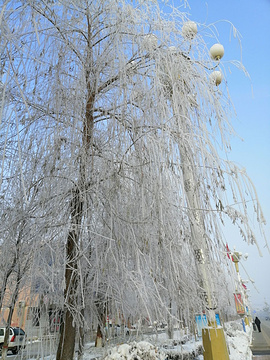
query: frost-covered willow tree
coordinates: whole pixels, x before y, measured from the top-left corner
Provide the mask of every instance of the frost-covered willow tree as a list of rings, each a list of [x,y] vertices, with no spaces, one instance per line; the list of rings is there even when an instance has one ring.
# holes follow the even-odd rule
[[[156,1],[135,2],[107,0],[95,1],[80,0],[6,1],[1,13],[2,80],[1,85],[1,197],[10,204],[21,203],[17,216],[10,225],[18,224],[31,228],[31,258],[33,281],[40,281],[40,292],[63,307],[63,317],[57,359],[73,359],[76,331],[82,336],[87,317],[94,318],[102,334],[105,316],[118,313],[125,317],[144,315],[151,319],[184,317],[187,323],[192,313],[205,310],[204,296],[215,306],[220,300],[212,295],[219,291],[213,276],[221,269],[223,244],[220,225],[226,216],[239,226],[245,241],[253,243],[255,239],[247,220],[246,200],[253,199],[259,223],[263,221],[255,190],[244,174],[235,165],[221,159],[219,147],[229,148],[230,122],[230,104],[209,74],[218,65],[208,55],[208,46],[201,35],[194,37],[182,32],[182,26],[187,20],[186,15],[174,7],[164,14]],[[20,193],[9,187],[11,180],[20,184]],[[239,206],[230,206],[228,200],[232,197]],[[9,207],[1,206],[1,215],[9,211]]]

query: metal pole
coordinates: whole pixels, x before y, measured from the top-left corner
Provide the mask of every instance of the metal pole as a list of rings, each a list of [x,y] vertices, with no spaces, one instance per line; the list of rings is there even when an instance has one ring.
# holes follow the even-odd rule
[[[196,173],[196,169],[192,149],[182,142],[178,142],[184,185],[184,193],[185,193],[190,215],[189,219],[191,231],[192,245],[199,270],[204,291],[204,299],[208,317],[208,327],[202,330],[203,337],[204,357],[205,360],[229,360],[228,350],[223,329],[222,327],[217,327],[214,308],[211,285],[209,280],[210,276],[208,266],[208,247],[206,241],[206,234],[203,214],[201,210],[200,201],[200,197],[198,191],[198,181],[200,180],[195,177]],[[181,127],[185,128],[185,116],[179,116],[177,119]],[[174,108],[174,114],[178,113]],[[175,104],[172,102],[173,108]]]

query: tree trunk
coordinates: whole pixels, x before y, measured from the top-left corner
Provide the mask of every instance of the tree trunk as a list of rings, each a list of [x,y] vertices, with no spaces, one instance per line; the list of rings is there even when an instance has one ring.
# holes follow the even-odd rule
[[[11,265],[7,270],[4,275],[2,285],[0,292],[0,309],[2,309],[3,300],[6,292],[7,284],[9,277],[12,273],[16,265],[16,256],[15,256]]]
[[[60,339],[57,352],[56,360],[72,360],[74,355],[75,342],[76,338],[76,329],[72,314],[71,309],[77,310],[77,306],[78,300],[76,292],[77,286],[77,255],[79,247],[79,230],[81,226],[83,214],[83,205],[82,194],[85,194],[86,180],[86,165],[89,154],[88,152],[92,144],[94,123],[93,114],[93,106],[95,99],[95,86],[90,82],[91,77],[90,75],[92,70],[91,65],[93,63],[91,41],[91,22],[89,16],[87,16],[88,26],[88,37],[86,61],[87,66],[85,74],[87,85],[87,99],[85,111],[85,117],[83,123],[82,146],[81,153],[78,185],[71,200],[71,228],[69,232],[66,248],[66,254],[67,260],[65,272],[65,279],[66,283],[65,292],[65,307],[63,323],[65,323],[61,327]]]
[[[76,332],[76,326],[73,317],[72,310],[76,312],[77,280],[77,250],[79,238],[79,230],[82,219],[82,202],[80,198],[80,190],[76,189],[73,193],[71,201],[71,228],[69,232],[66,247],[66,257],[65,280],[66,284],[64,294],[65,301],[63,321],[60,328],[60,338],[57,351],[56,360],[72,360],[74,355]]]
[[[95,343],[95,347],[102,347],[103,345],[103,335],[102,333],[100,324],[98,324],[96,338]]]
[[[105,307],[106,309],[106,303],[100,298],[97,302],[96,300],[96,305],[98,321],[97,333],[96,334],[95,347],[101,347],[104,345],[103,338],[103,334],[102,327],[104,328],[106,321],[106,312]]]
[[[172,318],[172,300],[170,300],[169,307],[169,313],[167,315],[167,331],[168,337],[169,339],[173,339],[174,333],[174,328]]]
[[[60,328],[60,338],[58,347],[57,351],[56,360],[61,359],[72,360],[74,355],[75,346],[76,328],[74,324],[73,323],[73,317],[70,311],[66,310],[63,321]]]
[[[4,339],[4,343],[3,343],[1,360],[6,360],[7,356],[8,347],[9,339],[9,334],[12,318],[14,311],[15,305],[18,295],[19,287],[19,285],[21,278],[20,268],[17,273],[16,285],[13,293],[11,303],[9,308],[9,312],[7,321],[5,334]]]
[[[78,360],[81,360],[83,358],[84,348],[85,339],[84,334],[84,309],[81,310],[82,320],[81,318],[82,323],[79,329],[79,336],[78,353]]]
[[[26,221],[24,220],[23,219],[21,228],[20,228],[16,242],[16,252],[13,258],[13,259],[14,260],[10,259],[10,265],[5,272],[4,275],[0,292],[0,309],[2,309],[3,302],[6,291],[8,281],[11,274],[13,273],[16,266],[18,262],[18,255],[19,247],[21,243],[23,231]]]

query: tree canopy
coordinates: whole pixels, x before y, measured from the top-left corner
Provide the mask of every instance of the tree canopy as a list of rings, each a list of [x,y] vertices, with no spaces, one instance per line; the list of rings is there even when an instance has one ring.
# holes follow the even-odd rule
[[[142,314],[151,319],[170,316],[179,320],[179,310],[188,322],[190,312],[201,312],[205,306],[202,294],[205,285],[201,281],[201,271],[193,252],[203,248],[210,289],[218,305],[227,301],[226,292],[219,285],[226,267],[225,244],[221,229],[225,217],[237,224],[245,241],[257,243],[248,219],[247,201],[252,200],[259,224],[263,225],[264,221],[254,187],[242,169],[222,158],[230,149],[230,136],[234,133],[230,121],[233,109],[224,81],[219,87],[213,71],[222,71],[222,61],[212,60],[208,48],[218,41],[214,35],[205,43],[203,33],[183,32],[183,26],[189,19],[181,8],[169,7],[154,1],[140,1],[136,2],[107,0],[98,1],[78,0],[29,0],[25,1],[5,1],[0,17],[1,33],[1,104],[0,151],[2,168],[0,182],[1,208],[1,257],[3,261],[9,248],[13,249],[20,233],[20,260],[30,255],[33,282],[38,283],[38,289],[70,314],[72,325],[85,326],[83,309],[102,322],[102,313],[113,311],[137,318]]]

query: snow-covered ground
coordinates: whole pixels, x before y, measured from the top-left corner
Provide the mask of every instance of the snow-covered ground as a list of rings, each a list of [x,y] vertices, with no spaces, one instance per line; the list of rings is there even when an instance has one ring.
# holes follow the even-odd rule
[[[249,346],[251,345],[252,337],[252,327],[246,325],[246,332],[243,331],[242,323],[239,321],[235,322],[226,323],[226,336],[227,344],[229,348],[230,356],[230,360],[252,360],[252,353]]]
[[[184,359],[192,359],[203,360],[203,355],[198,355],[195,357],[188,357],[188,354],[198,354],[202,348],[202,342],[200,338],[196,340],[192,338],[186,342],[187,336],[185,335],[180,336],[179,331],[175,331],[174,340],[168,340],[165,333],[149,336],[145,336],[144,341],[137,343],[137,345],[133,342],[129,344],[122,344],[113,347],[102,353],[98,350],[91,347],[84,356],[84,360],[90,360],[99,356],[103,357],[106,356],[105,360],[132,360],[136,355],[137,359],[152,360],[163,360],[169,354],[169,358],[174,358],[170,355],[177,354],[182,354]],[[229,351],[230,360],[252,360],[252,354],[249,346],[251,342],[252,332],[250,327],[246,325],[246,333],[244,331],[240,320],[226,323],[225,328],[226,339]],[[186,343],[182,344],[181,345],[181,340]]]
[[[194,337],[182,334],[178,331],[175,331],[173,340],[169,340],[164,332],[157,335],[145,335],[144,338],[137,342],[133,341],[116,345],[109,346],[105,348],[95,348],[93,343],[86,344],[83,360],[103,359],[106,360],[130,360],[135,359],[154,360],[177,359],[177,353],[180,355],[178,359],[190,359],[203,360],[202,349],[202,342],[200,338],[195,340]],[[252,360],[252,354],[249,345],[251,344],[252,332],[250,327],[246,325],[246,333],[243,329],[240,320],[226,323],[225,326],[225,333],[227,344],[229,348],[229,354],[230,360]],[[55,356],[50,356],[43,359],[45,360],[55,360]]]

